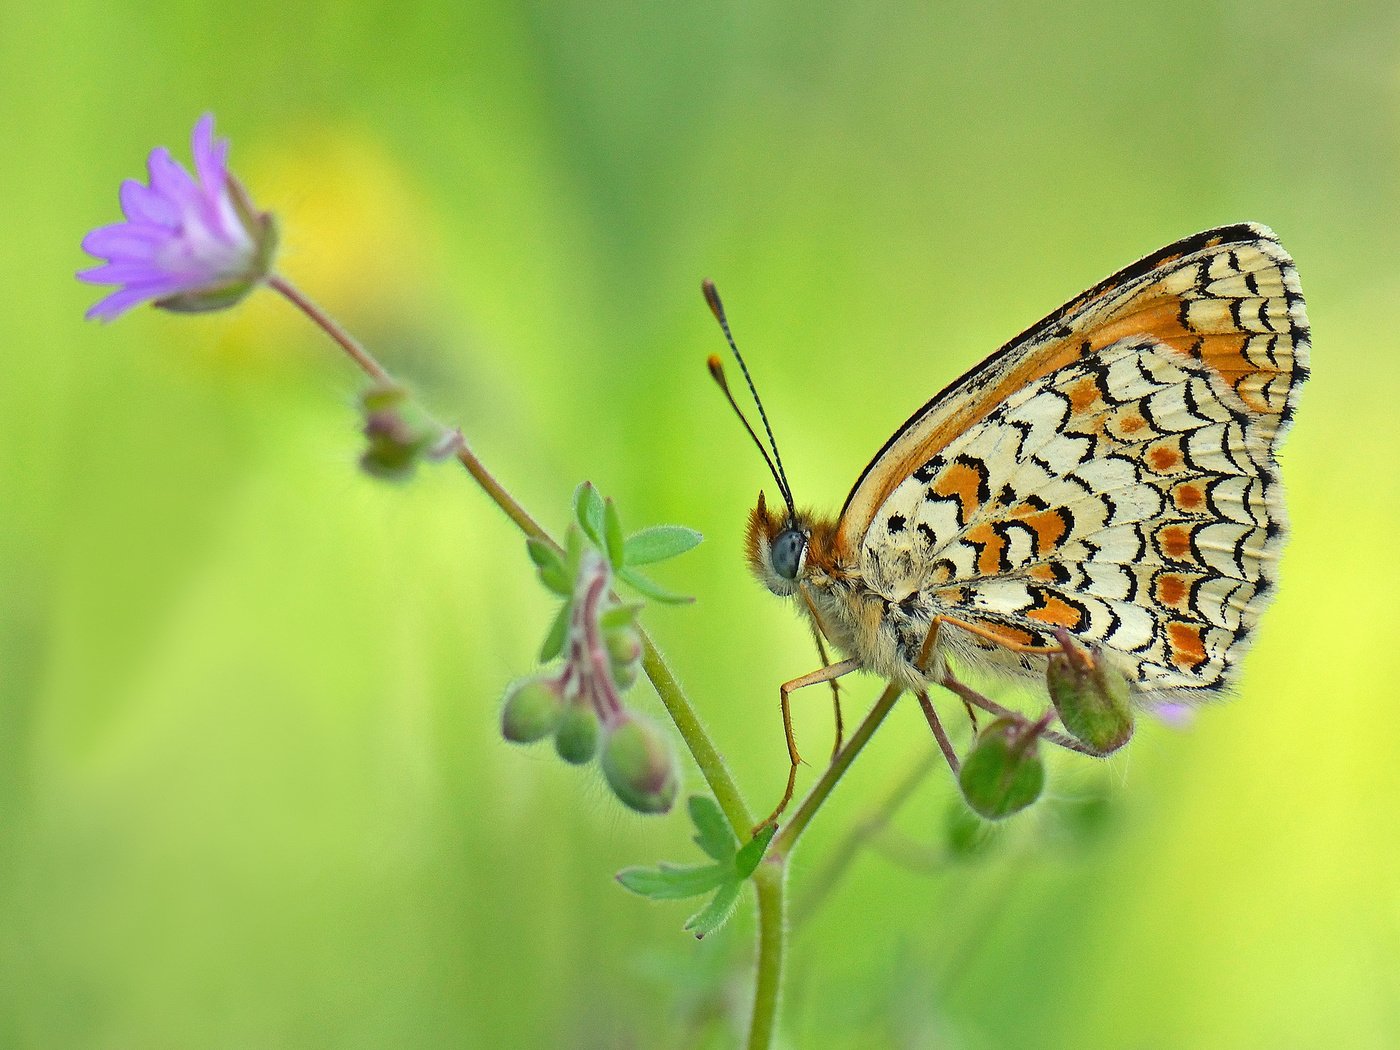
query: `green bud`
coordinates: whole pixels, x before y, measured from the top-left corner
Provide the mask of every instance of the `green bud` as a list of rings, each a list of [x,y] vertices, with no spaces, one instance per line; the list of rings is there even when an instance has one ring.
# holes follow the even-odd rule
[[[565,713],[565,704],[556,682],[546,678],[531,678],[515,684],[507,693],[502,710],[501,724],[504,739],[516,743],[531,743],[554,733]]]
[[[378,384],[366,390],[361,397],[361,404],[365,417],[363,432],[367,440],[360,462],[362,469],[371,476],[392,481],[404,481],[411,477],[419,460],[440,458],[454,446],[444,442],[444,433],[412,401],[403,388],[387,384]]]
[[[666,738],[647,722],[632,718],[611,728],[604,743],[601,759],[603,773],[612,790],[623,803],[637,812],[649,814],[668,812],[678,793],[678,780],[675,761]]]
[[[999,820],[1017,812],[1035,802],[1043,789],[1045,774],[1043,762],[1037,753],[1036,738],[1043,723],[1034,726],[1018,719],[999,718],[984,729],[961,766],[959,782],[964,797],[972,809],[987,820]]]
[[[1100,755],[1107,755],[1121,747],[1131,738],[1134,728],[1129,685],[1125,676],[1096,653],[1083,651],[1066,638],[1060,641],[1065,652],[1053,653],[1048,659],[1046,678],[1050,698],[1066,731]]]
[[[565,761],[575,765],[583,764],[591,760],[596,752],[599,732],[598,720],[591,706],[586,703],[574,702],[566,710],[556,732],[555,745],[558,753]]]
[[[640,638],[636,630],[630,626],[624,626],[605,631],[604,638],[609,655],[614,679],[620,689],[626,690],[634,684],[638,676],[639,663],[642,651]]]

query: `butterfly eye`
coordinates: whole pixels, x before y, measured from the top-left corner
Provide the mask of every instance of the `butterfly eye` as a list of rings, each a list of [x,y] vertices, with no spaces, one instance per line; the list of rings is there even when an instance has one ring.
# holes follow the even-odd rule
[[[786,528],[776,536],[771,545],[771,561],[773,569],[778,575],[788,580],[794,580],[800,568],[807,538],[801,530],[794,528]]]

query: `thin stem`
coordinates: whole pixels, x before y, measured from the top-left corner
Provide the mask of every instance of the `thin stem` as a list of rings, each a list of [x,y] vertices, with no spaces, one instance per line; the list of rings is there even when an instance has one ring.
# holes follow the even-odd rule
[[[782,858],[762,862],[752,877],[758,902],[758,942],[753,1010],[751,1014],[747,1050],[768,1050],[775,1032],[783,976],[786,932],[785,898],[786,866]]]
[[[784,857],[790,854],[797,841],[814,816],[856,757],[868,742],[890,711],[902,690],[898,684],[890,683],[852,736],[801,803],[793,817],[778,833],[770,846],[770,856]]]
[[[727,766],[702,725],[695,711],[661,653],[647,633],[639,627],[643,648],[642,666],[698,767],[702,775],[737,836],[742,840],[749,838],[754,821]]]
[[[736,834],[746,837],[752,825],[752,819],[730,774],[677,681],[649,636],[642,630],[643,668]],[[268,279],[268,285],[296,307],[342,348],[360,370],[378,383],[397,386],[397,382],[374,356],[323,310],[279,274]],[[526,535],[545,541],[559,550],[559,545],[505,489],[462,441],[456,444],[455,456],[486,494]]]

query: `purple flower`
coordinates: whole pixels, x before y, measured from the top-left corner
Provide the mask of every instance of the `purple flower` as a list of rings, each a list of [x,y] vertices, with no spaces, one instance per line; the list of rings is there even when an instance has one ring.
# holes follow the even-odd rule
[[[87,311],[86,319],[110,320],[144,301],[181,313],[221,309],[234,305],[268,275],[277,236],[271,214],[257,212],[243,187],[226,169],[229,141],[213,137],[213,116],[205,113],[194,126],[192,144],[196,179],[163,146],[153,150],[148,158],[149,186],[129,178],[122,185],[119,198],[127,221],[92,230],[81,243],[85,252],[107,260],[103,265],[77,273],[80,281],[121,286]]]

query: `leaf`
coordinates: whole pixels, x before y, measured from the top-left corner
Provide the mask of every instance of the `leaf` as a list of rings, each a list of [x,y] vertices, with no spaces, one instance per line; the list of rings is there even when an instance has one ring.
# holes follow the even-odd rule
[[[643,575],[630,568],[623,568],[617,572],[617,577],[643,595],[655,601],[667,604],[687,604],[693,602],[695,598],[669,591]]]
[[[719,886],[714,896],[706,906],[687,921],[684,928],[693,932],[697,939],[701,939],[720,928],[733,914],[743,885],[742,881],[729,881]]]
[[[655,868],[634,867],[622,870],[616,874],[617,881],[631,892],[656,900],[682,899],[701,895],[732,879],[732,875],[720,864],[686,867],[662,864]]]
[[[673,558],[692,549],[702,541],[702,535],[698,531],[681,526],[669,525],[659,525],[642,529],[625,540],[624,563],[628,565],[645,565]]]
[[[776,825],[770,824],[763,828],[747,843],[739,850],[734,859],[735,869],[740,879],[748,879],[757,867],[777,829]]]
[[[527,540],[527,550],[532,561],[537,566],[539,577],[544,585],[550,590],[561,597],[567,597],[571,595],[573,587],[571,578],[558,551],[551,545],[542,540],[532,537]]]
[[[561,607],[547,634],[539,654],[539,662],[546,663],[554,659],[562,653],[567,634],[571,603],[566,600]]]
[[[602,498],[590,482],[584,481],[576,488],[574,496],[574,508],[576,519],[583,531],[601,550],[604,546],[603,536],[605,511]]]
[[[576,576],[581,562],[584,543],[583,535],[578,525],[571,523],[565,533],[565,565],[571,577]]]
[[[603,530],[606,549],[609,560],[614,570],[622,568],[624,563],[624,548],[625,542],[619,515],[616,505],[609,497],[604,504]]]
[[[694,838],[695,843],[712,859],[723,864],[733,863],[739,843],[718,805],[710,796],[696,795],[688,800],[688,810],[698,833]]]
[[[616,604],[599,615],[599,626],[603,631],[607,631],[622,627],[634,625],[638,611],[645,607],[643,603],[637,602]]]

